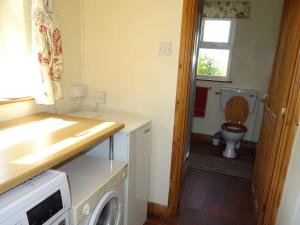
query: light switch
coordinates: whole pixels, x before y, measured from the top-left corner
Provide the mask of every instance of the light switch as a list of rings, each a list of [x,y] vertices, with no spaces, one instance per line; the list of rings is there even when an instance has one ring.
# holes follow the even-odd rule
[[[172,48],[172,42],[167,42],[161,41],[159,45],[159,55],[162,56],[171,56]]]

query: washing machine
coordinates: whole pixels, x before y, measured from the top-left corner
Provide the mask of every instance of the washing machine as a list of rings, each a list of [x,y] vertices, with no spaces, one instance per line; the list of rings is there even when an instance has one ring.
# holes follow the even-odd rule
[[[34,225],[38,224],[49,225],[69,225],[69,209],[71,205],[70,192],[66,174],[58,171],[49,170],[36,176],[0,195],[0,225]]]
[[[66,173],[68,178],[71,194],[71,199],[72,203],[70,213],[71,225],[123,225],[124,209],[124,199],[125,179],[127,175],[127,163],[113,160],[104,160],[99,158],[86,155],[83,155],[56,169]]]

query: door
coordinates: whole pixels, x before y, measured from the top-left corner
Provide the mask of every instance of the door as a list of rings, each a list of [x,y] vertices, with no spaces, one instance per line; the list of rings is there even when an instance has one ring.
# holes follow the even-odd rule
[[[269,196],[273,174],[278,158],[279,150],[279,144],[282,139],[282,128],[285,126],[284,117],[287,110],[288,101],[296,64],[299,46],[300,34],[300,7],[300,1],[296,0],[286,0],[284,6],[281,29],[276,57],[275,58],[272,77],[270,82],[264,110],[264,115],[259,143],[257,147],[257,153],[252,184],[253,195],[256,207],[257,217],[257,225],[270,224],[266,221],[264,221],[265,213],[268,207],[274,207],[268,204]]]

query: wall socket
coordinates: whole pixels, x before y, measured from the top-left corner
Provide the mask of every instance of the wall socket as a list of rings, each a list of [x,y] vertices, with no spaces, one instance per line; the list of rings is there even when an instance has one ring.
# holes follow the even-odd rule
[[[102,91],[95,91],[93,95],[93,101],[97,104],[106,104],[106,92]]]

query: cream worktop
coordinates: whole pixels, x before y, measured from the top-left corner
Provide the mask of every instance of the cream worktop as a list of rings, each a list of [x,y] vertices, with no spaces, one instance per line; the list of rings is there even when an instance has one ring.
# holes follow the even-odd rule
[[[34,176],[82,152],[110,136],[123,128],[124,124],[113,122],[103,122],[98,120],[86,119],[77,117],[47,113],[39,113],[37,114],[3,122],[0,123],[0,193],[2,193]]]

